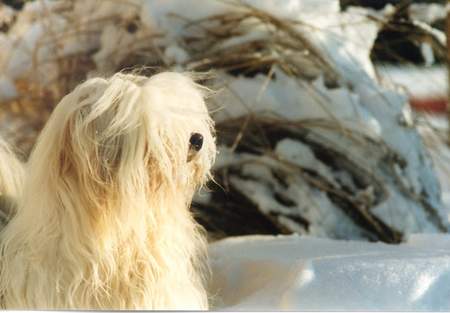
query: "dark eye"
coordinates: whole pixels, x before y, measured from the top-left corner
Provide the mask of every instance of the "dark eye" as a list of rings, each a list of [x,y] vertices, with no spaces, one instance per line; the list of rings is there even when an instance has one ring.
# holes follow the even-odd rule
[[[203,142],[203,137],[201,134],[197,133],[193,133],[190,138],[189,142],[192,149],[198,152],[202,148]]]

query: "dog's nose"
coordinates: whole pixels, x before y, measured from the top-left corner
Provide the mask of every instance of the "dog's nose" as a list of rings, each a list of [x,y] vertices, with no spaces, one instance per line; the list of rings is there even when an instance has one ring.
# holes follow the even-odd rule
[[[202,147],[203,143],[203,136],[199,133],[193,133],[191,136],[189,141],[191,146],[195,151],[199,151]]]

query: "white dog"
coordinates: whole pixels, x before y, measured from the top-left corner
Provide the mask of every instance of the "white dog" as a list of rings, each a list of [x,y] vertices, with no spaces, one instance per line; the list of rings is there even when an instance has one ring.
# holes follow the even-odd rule
[[[27,164],[27,176],[16,214],[2,232],[0,289],[3,308],[38,309],[207,309],[207,297],[203,281],[207,274],[205,237],[189,212],[189,207],[194,191],[208,180],[216,152],[213,124],[204,102],[204,90],[187,76],[175,73],[161,73],[150,78],[129,74],[117,74],[109,79],[93,78],[80,85],[58,104],[40,136]]]

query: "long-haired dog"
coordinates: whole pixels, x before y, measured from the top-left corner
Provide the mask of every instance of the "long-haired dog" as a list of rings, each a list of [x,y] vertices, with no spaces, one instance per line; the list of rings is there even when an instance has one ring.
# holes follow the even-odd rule
[[[2,233],[0,289],[2,303],[5,308],[114,309],[207,309],[207,297],[203,281],[208,272],[206,261],[206,241],[200,227],[195,222],[188,209],[195,190],[207,181],[216,152],[213,124],[204,102],[204,88],[197,85],[186,75],[175,73],[161,73],[150,78],[129,74],[117,74],[108,79],[96,78],[87,80],[62,99],[55,109],[40,136],[27,164],[27,175],[16,213]]]

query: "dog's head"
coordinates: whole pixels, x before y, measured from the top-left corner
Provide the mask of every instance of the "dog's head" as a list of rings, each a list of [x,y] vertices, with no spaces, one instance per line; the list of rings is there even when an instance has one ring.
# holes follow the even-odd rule
[[[206,307],[206,300],[201,283],[202,269],[206,244],[200,229],[194,222],[187,208],[196,189],[207,180],[216,152],[212,122],[204,102],[203,88],[194,83],[188,76],[175,73],[161,73],[150,78],[129,74],[117,74],[108,79],[97,78],[86,80],[58,104],[40,135],[28,162],[25,184],[15,217],[9,224],[2,238],[2,274],[6,277],[0,280],[0,291],[8,290],[9,301],[17,306],[64,307],[163,307],[172,301],[173,285],[181,281],[181,286],[192,286],[194,300]],[[61,288],[39,288],[50,281]],[[25,286],[33,292],[24,292],[15,286]],[[16,269],[28,274],[16,277]],[[10,288],[8,284],[18,282]],[[176,299],[174,303],[184,301]]]
[[[82,194],[90,199],[121,198],[125,195],[131,196],[144,187],[148,194],[167,193],[183,193],[188,202],[195,189],[207,180],[215,157],[216,151],[213,129],[213,124],[204,101],[204,88],[194,83],[190,77],[179,73],[166,72],[148,78],[131,74],[117,74],[108,79],[95,78],[87,80],[64,98],[57,106],[41,135],[30,161],[39,162],[43,168],[57,169],[58,171],[41,175],[49,175],[67,185],[68,189]]]

